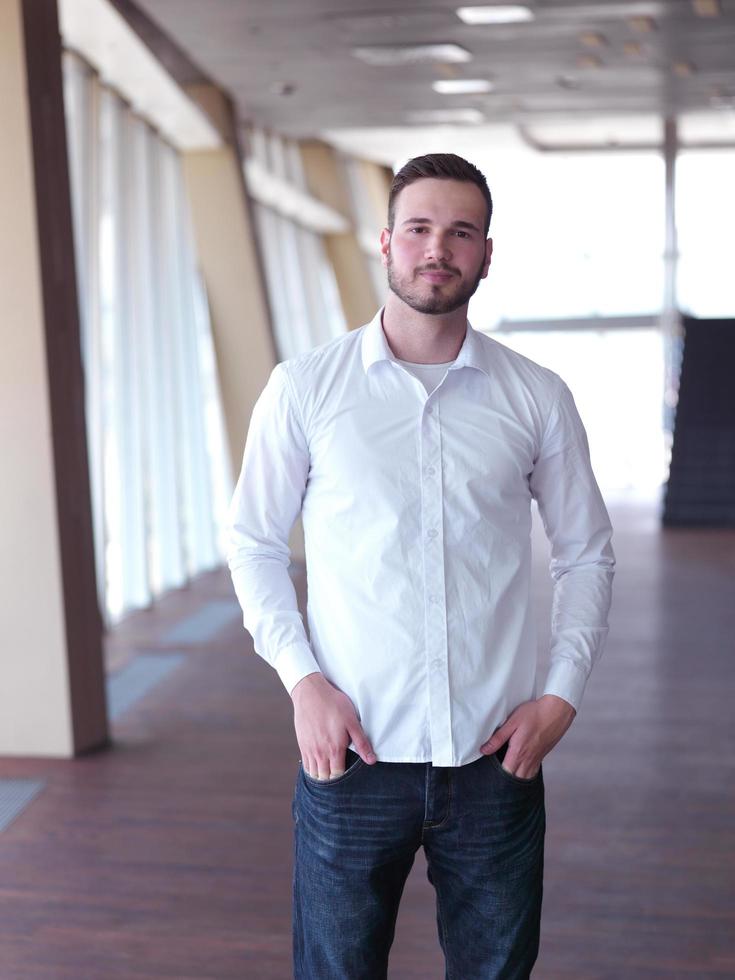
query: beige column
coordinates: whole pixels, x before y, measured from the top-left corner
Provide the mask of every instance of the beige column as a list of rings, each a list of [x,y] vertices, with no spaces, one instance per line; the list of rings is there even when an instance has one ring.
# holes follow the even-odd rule
[[[198,255],[208,294],[224,415],[233,475],[238,476],[252,408],[277,360],[266,286],[255,231],[252,204],[245,182],[242,151],[237,134],[233,104],[222,91],[211,85],[187,86],[187,91],[207,113],[224,140],[223,147],[213,151],[184,153],[183,166]],[[295,524],[289,543],[293,560],[304,560],[303,530],[300,519]]]
[[[389,168],[369,160],[360,160],[359,165],[359,172],[361,181],[366,191],[366,195],[370,203],[370,210],[373,217],[373,223],[370,230],[379,238],[381,230],[387,225],[389,196],[393,175]]]
[[[84,398],[61,70],[61,51],[56,3],[0,0],[0,131],[3,137],[0,158],[0,439],[3,478],[0,482],[0,637],[0,755],[69,757],[108,743],[102,647],[102,623],[97,602],[84,407]]]
[[[231,103],[227,96],[213,85],[198,85],[186,90],[205,110],[222,135],[224,144],[216,150],[183,153],[183,168],[193,223],[197,251],[208,295],[223,407],[233,473],[239,472],[247,429],[253,405],[276,362],[268,300],[256,241],[251,204],[247,193]]]
[[[325,249],[334,270],[345,318],[349,328],[354,329],[372,319],[380,302],[375,290],[368,266],[368,260],[359,245],[345,176],[335,149],[327,144],[319,141],[305,141],[300,144],[303,164],[309,191],[312,195],[343,215],[351,223],[352,231],[345,233],[324,235]]]

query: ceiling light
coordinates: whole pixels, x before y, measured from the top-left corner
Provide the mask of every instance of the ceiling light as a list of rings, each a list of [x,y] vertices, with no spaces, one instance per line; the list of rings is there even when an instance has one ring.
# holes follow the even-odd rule
[[[696,70],[694,66],[691,62],[683,61],[678,61],[673,63],[672,68],[673,71],[676,76],[682,78],[686,78],[692,76]]]
[[[352,54],[356,57],[370,65],[381,67],[412,64],[419,62],[466,62],[471,60],[472,54],[465,48],[453,43],[433,43],[431,44],[405,45],[377,45],[352,48]]]
[[[433,124],[454,123],[470,123],[475,124],[485,122],[485,117],[481,112],[474,108],[456,109],[418,110],[408,113],[408,121],[415,123]]]
[[[704,18],[715,18],[721,16],[721,5],[720,0],[692,0],[692,7],[697,15]]]
[[[535,14],[529,7],[520,5],[494,5],[492,6],[475,6],[458,8],[456,12],[459,18],[465,23],[473,26],[477,25],[500,24],[514,23],[532,20]]]
[[[624,42],[623,49],[626,56],[635,57],[642,55],[643,51],[642,45],[638,42],[632,41]]]
[[[432,88],[439,94],[451,95],[458,94],[465,95],[486,93],[492,91],[494,85],[489,80],[483,79],[442,79],[432,82]]]
[[[599,49],[605,47],[608,43],[607,38],[598,33],[587,31],[579,35],[580,42],[586,47]]]
[[[595,55],[586,54],[578,57],[576,63],[579,68],[587,69],[592,68],[597,68],[601,67],[601,60]]]
[[[649,16],[633,16],[628,19],[628,24],[634,32],[641,34],[649,34],[654,32],[657,28],[656,20]]]

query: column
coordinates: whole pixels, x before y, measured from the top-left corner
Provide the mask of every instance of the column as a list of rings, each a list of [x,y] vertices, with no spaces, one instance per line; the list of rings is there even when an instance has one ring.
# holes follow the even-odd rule
[[[0,755],[70,757],[108,744],[101,621],[97,597],[85,421],[84,393],[61,70],[61,49],[55,0],[0,0],[0,132],[0,305],[0,458],[3,464],[0,498],[2,521],[0,556],[0,636]]]

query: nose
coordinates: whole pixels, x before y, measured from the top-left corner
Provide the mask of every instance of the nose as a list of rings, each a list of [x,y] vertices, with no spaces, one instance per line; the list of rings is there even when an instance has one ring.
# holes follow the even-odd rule
[[[448,261],[451,256],[451,251],[448,240],[438,230],[426,236],[424,254],[426,260],[443,261]]]

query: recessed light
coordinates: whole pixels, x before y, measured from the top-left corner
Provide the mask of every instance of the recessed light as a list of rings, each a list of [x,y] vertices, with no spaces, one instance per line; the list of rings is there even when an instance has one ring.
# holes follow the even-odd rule
[[[695,66],[691,62],[683,61],[678,61],[673,63],[672,68],[673,71],[676,76],[682,78],[687,78],[692,76],[696,70]]]
[[[498,5],[489,6],[475,6],[458,8],[456,12],[459,18],[465,23],[471,25],[504,24],[528,21],[534,19],[534,13],[529,7],[521,5]]]
[[[588,54],[578,56],[576,64],[580,68],[586,69],[601,68],[601,61],[597,56]]]
[[[451,95],[458,94],[465,95],[486,93],[492,91],[494,86],[489,80],[483,79],[442,79],[432,82],[432,88],[439,94]]]
[[[654,32],[657,28],[657,24],[653,17],[647,16],[633,16],[628,19],[628,24],[635,33],[644,34],[649,34]]]
[[[692,7],[697,15],[704,18],[715,18],[721,16],[721,5],[720,0],[692,0]]]
[[[587,47],[597,49],[605,47],[608,43],[607,38],[603,35],[599,33],[589,31],[585,31],[579,35],[579,39],[582,44]]]
[[[472,59],[472,55],[465,47],[452,43],[433,43],[431,44],[405,45],[379,45],[358,47],[352,48],[352,54],[368,64],[381,67],[411,64],[419,62],[466,62]]]
[[[450,123],[468,123],[475,124],[485,122],[485,117],[481,112],[474,108],[456,109],[418,110],[408,113],[408,121],[415,123],[435,124]]]

